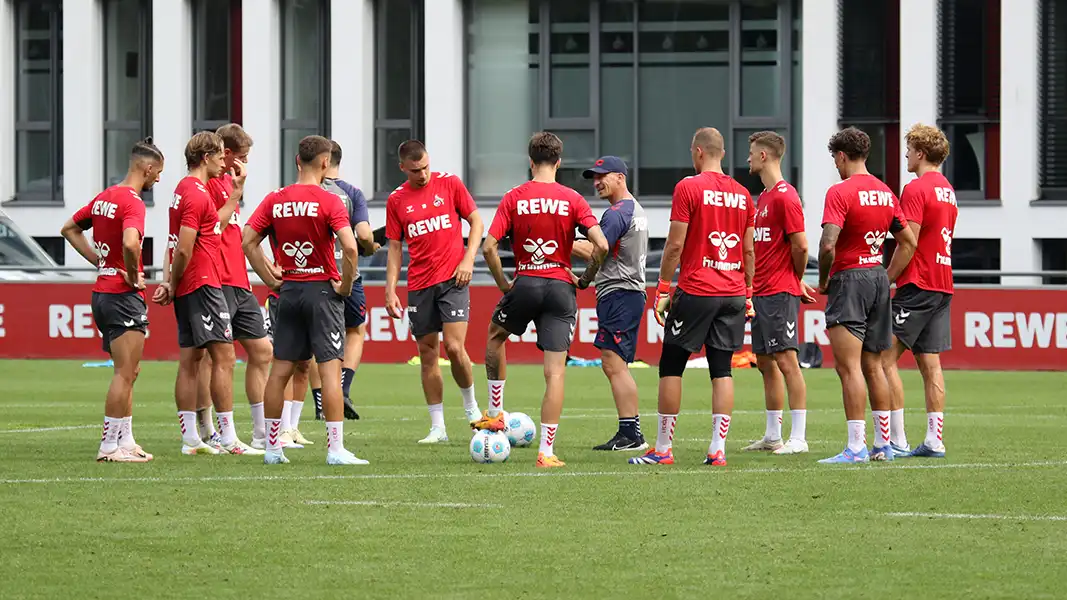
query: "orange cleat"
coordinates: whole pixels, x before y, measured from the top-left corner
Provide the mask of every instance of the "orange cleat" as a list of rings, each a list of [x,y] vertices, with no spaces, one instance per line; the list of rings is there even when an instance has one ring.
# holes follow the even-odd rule
[[[727,464],[724,452],[721,450],[713,454],[708,454],[703,464],[707,465],[716,466],[726,466]]]
[[[488,417],[488,410],[483,414],[482,418],[470,424],[473,430],[503,431],[506,426],[504,419],[503,411],[494,417]]]
[[[542,453],[539,453],[536,465],[537,468],[553,468],[566,466],[564,462],[554,455],[550,456],[546,456]]]

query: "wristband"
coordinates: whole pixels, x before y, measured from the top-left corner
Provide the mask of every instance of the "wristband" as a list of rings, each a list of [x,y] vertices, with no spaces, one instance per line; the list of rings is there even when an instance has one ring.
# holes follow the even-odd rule
[[[753,287],[749,286],[746,289],[746,299],[752,299],[753,295]]]
[[[659,279],[657,289],[657,295],[665,294],[669,294],[671,287],[671,282]]]

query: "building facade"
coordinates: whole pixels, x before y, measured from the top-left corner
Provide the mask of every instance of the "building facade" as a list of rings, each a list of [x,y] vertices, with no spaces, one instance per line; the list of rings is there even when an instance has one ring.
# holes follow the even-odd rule
[[[872,136],[871,170],[897,191],[910,179],[903,160],[903,133],[912,122],[938,123],[953,143],[945,171],[959,192],[960,214],[954,244],[956,269],[1067,270],[1067,0],[0,0],[0,80],[9,82],[0,98],[0,197],[5,211],[61,263],[78,266],[78,256],[63,244],[58,229],[73,211],[124,174],[128,149],[135,140],[150,134],[168,158],[163,178],[147,199],[146,263],[162,264],[170,193],[184,173],[183,146],[192,132],[235,120],[254,137],[244,213],[270,191],[294,179],[296,142],[309,133],[329,135],[344,146],[343,175],[372,197],[371,221],[384,222],[384,197],[404,179],[396,166],[396,145],[412,136],[426,141],[434,169],[462,175],[488,221],[503,193],[527,177],[526,143],[533,130],[552,129],[566,142],[561,181],[592,197],[579,173],[600,154],[619,154],[630,164],[630,187],[648,208],[653,250],[661,247],[668,228],[671,190],[692,168],[687,146],[699,126],[716,126],[727,139],[727,170],[756,192],[760,185],[747,172],[747,135],[760,129],[775,129],[787,137],[786,173],[804,197],[809,239],[818,240],[824,191],[838,179],[825,143],[843,125],[858,125]],[[1030,278],[1004,278],[1002,283],[1035,283]]]

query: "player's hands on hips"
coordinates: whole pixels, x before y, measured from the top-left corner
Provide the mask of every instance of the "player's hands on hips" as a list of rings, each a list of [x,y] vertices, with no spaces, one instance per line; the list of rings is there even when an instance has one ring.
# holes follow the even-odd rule
[[[814,297],[817,291],[808,284],[802,281],[801,284],[802,292],[801,303],[808,304],[814,303],[817,301]]]
[[[171,287],[170,283],[164,282],[157,286],[153,294],[152,301],[163,306],[170,304],[173,299]]]
[[[498,288],[503,295],[509,293],[514,286],[514,280],[506,280],[503,285],[498,284]]]
[[[139,272],[136,281],[134,282],[131,281],[127,272],[121,270],[121,275],[125,283],[131,287],[138,291],[142,291],[146,289],[146,285],[144,279],[144,274]]]
[[[399,299],[395,292],[387,292],[386,297],[386,306],[387,312],[391,318],[400,319],[403,317],[403,308]]]
[[[280,282],[283,277],[283,273],[281,268],[276,264],[270,264],[268,267],[274,279]]]
[[[665,325],[666,318],[671,306],[671,298],[670,291],[671,283],[660,280],[657,287],[657,291],[655,307],[655,316],[657,321],[661,327]]]
[[[340,281],[336,280],[330,280],[331,285],[334,290],[337,294],[341,296],[346,297],[350,296],[352,292],[352,288],[345,290]]]
[[[473,258],[469,258],[465,257],[456,268],[453,274],[457,287],[464,287],[469,284],[472,278],[474,262]]]

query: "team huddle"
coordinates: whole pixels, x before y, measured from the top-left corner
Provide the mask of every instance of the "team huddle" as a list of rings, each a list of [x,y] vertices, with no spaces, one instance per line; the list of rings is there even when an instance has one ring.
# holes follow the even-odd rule
[[[387,244],[386,309],[394,319],[406,315],[417,346],[431,431],[418,444],[448,442],[443,410],[442,343],[473,430],[505,430],[506,340],[535,326],[545,377],[537,467],[563,467],[553,448],[564,402],[565,364],[577,320],[576,290],[596,286],[598,329],[595,340],[618,412],[618,432],[595,450],[648,452],[629,459],[630,464],[673,464],[672,442],[681,404],[683,371],[692,355],[704,349],[712,382],[713,434],[704,464],[726,466],[725,446],[734,404],[732,357],[743,346],[746,320],[752,320],[752,343],[764,384],[767,423],[764,436],[744,449],[794,455],[806,452],[806,387],[797,355],[799,305],[826,294],[826,325],[841,383],[849,438],[843,452],[820,463],[884,461],[903,456],[942,457],[944,383],[938,354],[950,349],[951,243],[957,212],[954,190],[939,170],[950,148],[941,130],[917,124],[906,133],[908,170],[917,175],[899,197],[865,168],[871,139],[854,127],[835,133],[828,146],[842,180],[826,191],[817,289],[802,281],[809,257],[802,204],[797,191],[781,177],[786,140],[768,130],[749,137],[749,166],[765,187],[755,203],[743,185],[724,173],[725,141],[715,128],[700,128],[689,145],[696,174],[677,183],[653,306],[664,335],[659,365],[658,426],[653,448],[641,433],[637,385],[629,372],[644,311],[648,218],[627,187],[627,164],[615,156],[602,157],[583,174],[610,205],[599,220],[580,193],[556,182],[564,145],[554,133],[537,132],[528,143],[531,180],[505,193],[487,233],[471,195],[457,176],[432,170],[424,144],[408,140],[397,151],[407,181],[388,196],[383,243]],[[367,465],[343,445],[343,420],[360,418],[349,396],[362,353],[367,308],[357,258],[379,251],[362,192],[339,177],[341,146],[317,135],[299,141],[296,183],[266,195],[241,227],[240,208],[252,139],[239,125],[195,134],[184,149],[188,173],[174,191],[163,280],[151,297],[156,304],[174,304],[180,350],[175,392],[183,454],[261,454],[266,464],[288,463],[284,450],[312,444],[298,429],[309,383],[318,417],[325,421],[328,465]],[[107,396],[98,462],[147,462],[153,458],[135,442],[132,427],[132,398],[149,322],[141,253],[146,210],[139,194],[159,181],[165,159],[148,138],[133,146],[127,177],[95,198],[66,222],[61,233],[99,272],[92,299],[93,317],[116,368]],[[465,343],[470,310],[469,285],[479,248],[502,296],[490,320],[486,350],[487,410],[480,411]],[[903,387],[895,365],[906,350],[913,352],[925,382],[928,429],[923,443],[911,449],[903,428]],[[245,385],[253,422],[251,445],[238,439],[233,407],[234,341],[248,353]],[[265,319],[251,291],[245,260],[270,290]],[[409,257],[406,310],[397,292],[406,244]],[[868,395],[876,429],[873,449],[867,450],[864,414]],[[499,252],[506,239],[514,255],[514,277],[507,276]],[[791,417],[790,437],[782,439],[782,419],[787,392]],[[882,248],[888,234],[897,244],[886,268]],[[588,265],[580,275],[571,270],[574,257]],[[466,245],[461,220],[470,226]]]

